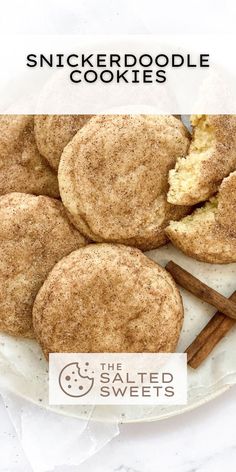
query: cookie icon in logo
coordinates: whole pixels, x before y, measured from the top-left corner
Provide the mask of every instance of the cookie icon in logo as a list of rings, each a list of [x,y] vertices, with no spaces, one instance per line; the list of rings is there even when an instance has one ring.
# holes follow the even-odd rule
[[[89,363],[87,362],[85,363],[85,367],[81,368],[77,362],[75,362],[66,365],[61,371],[59,377],[59,384],[63,392],[67,395],[74,397],[81,397],[88,394],[92,388],[94,383],[94,378],[88,375],[89,367]],[[93,371],[90,373],[94,373]]]

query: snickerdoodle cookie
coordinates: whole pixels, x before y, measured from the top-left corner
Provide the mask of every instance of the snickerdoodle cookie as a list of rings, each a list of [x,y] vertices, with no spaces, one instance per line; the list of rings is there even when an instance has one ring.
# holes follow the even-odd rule
[[[236,171],[229,175],[229,177],[225,178],[222,183],[220,187],[219,194],[219,199],[217,219],[221,226],[225,228],[229,233],[236,238]]]
[[[167,240],[164,230],[170,220],[181,218],[186,212],[186,208],[173,206],[167,202],[168,180],[169,170],[174,167],[177,157],[184,156],[187,152],[189,141],[188,133],[180,120],[172,116],[136,115],[109,115],[93,117],[75,136],[65,148],[62,154],[59,169],[59,185],[62,200],[67,209],[74,224],[83,234],[98,242],[112,242],[121,243],[147,250],[164,244]]]
[[[173,244],[185,253],[190,256],[201,261],[212,263],[225,263],[236,262],[236,172],[234,172],[228,178],[224,179],[220,187],[219,193],[208,202],[201,208],[195,210],[192,215],[186,217],[178,222],[171,222],[166,231]]]
[[[33,122],[33,116],[25,115],[0,115],[0,195],[12,192],[19,192],[30,193],[38,195],[47,195],[53,197],[58,197],[59,193],[57,177],[44,158],[40,154],[37,148],[34,135]]]
[[[64,148],[80,128],[87,122],[91,115],[35,115],[35,135],[38,148],[40,152],[47,160],[53,169],[57,171],[61,155]]]
[[[58,201],[45,196],[36,196],[20,193],[12,193],[0,197],[0,243],[0,330],[12,335],[28,337],[33,337],[32,322],[32,306],[37,293],[49,272],[60,259],[74,250],[85,244],[85,240],[68,221],[63,205]]]
[[[192,205],[206,200],[214,194],[218,189],[223,178],[236,169],[236,115],[192,115],[191,120],[193,127],[193,139],[190,146],[188,155],[183,158],[179,156],[175,168],[169,172],[169,180],[170,188],[168,194],[168,201],[173,204],[180,205]]]
[[[37,339],[41,345],[46,358],[50,352],[170,352],[175,351],[183,321],[183,311],[182,300],[174,281],[165,270],[136,249],[121,245],[105,244],[94,244],[73,252],[56,264],[41,288],[36,298],[33,309],[33,324]]]

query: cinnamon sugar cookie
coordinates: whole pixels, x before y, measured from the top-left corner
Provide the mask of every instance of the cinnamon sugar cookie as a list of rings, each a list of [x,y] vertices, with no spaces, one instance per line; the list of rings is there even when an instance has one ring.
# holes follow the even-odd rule
[[[136,249],[120,245],[104,244],[94,244],[75,251],[60,261],[52,270],[40,290],[36,298],[33,309],[33,323],[36,336],[46,356],[51,352],[173,352],[177,344],[183,320],[183,309],[181,296],[172,278],[165,270]]]
[[[57,171],[61,155],[64,148],[80,128],[87,122],[91,115],[35,115],[35,135],[38,148],[40,152],[47,160],[53,169]]]
[[[173,204],[180,205],[193,205],[199,202],[204,201],[216,193],[222,180],[231,172],[236,169],[236,115],[192,115],[191,120],[193,127],[193,139],[190,146],[188,155],[185,158],[179,157],[174,169],[169,172],[169,180],[170,188],[168,194],[168,201]]]
[[[58,174],[61,197],[75,226],[84,234],[93,240],[99,242],[103,241],[121,243],[147,250],[164,244],[167,240],[164,230],[170,219],[178,219],[186,214],[186,208],[173,206],[167,202],[168,180],[169,170],[174,167],[177,157],[187,153],[189,142],[188,133],[180,120],[172,116],[132,115],[94,116],[75,136],[65,148],[62,154]]]
[[[47,195],[53,197],[58,197],[59,193],[57,177],[50,167],[45,159],[40,155],[35,142],[33,126],[33,116],[25,115],[0,115],[0,195],[12,192],[18,192]]]
[[[220,187],[219,194],[219,202],[218,207],[217,220],[226,231],[230,234],[236,238],[236,171],[229,175],[229,177],[225,178],[222,183]]]
[[[214,197],[202,207],[194,211],[192,215],[186,217],[178,222],[171,222],[166,231],[173,244],[186,254],[201,261],[212,263],[225,263],[236,262],[236,171],[227,178],[222,181],[218,195]]]
[[[0,330],[12,335],[28,337],[33,337],[32,322],[32,306],[37,293],[49,272],[61,258],[77,248],[85,244],[85,240],[68,221],[63,205],[58,201],[45,196],[36,196],[20,193],[12,193],[0,197],[0,243]]]

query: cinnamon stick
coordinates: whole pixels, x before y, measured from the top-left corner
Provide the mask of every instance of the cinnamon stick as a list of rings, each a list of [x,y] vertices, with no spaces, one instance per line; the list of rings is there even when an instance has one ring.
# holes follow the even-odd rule
[[[205,284],[188,272],[172,261],[171,261],[166,265],[166,269],[170,272],[176,282],[181,286],[204,301],[210,304],[216,308],[222,313],[230,317],[231,318],[236,319],[236,303],[228,299],[215,290]]]
[[[223,313],[217,312],[207,324],[199,334],[193,342],[186,350],[187,355],[188,363],[192,368],[196,369],[207,357],[218,343],[228,332],[235,325],[236,321],[224,315]],[[231,295],[230,300],[236,301],[236,291]]]

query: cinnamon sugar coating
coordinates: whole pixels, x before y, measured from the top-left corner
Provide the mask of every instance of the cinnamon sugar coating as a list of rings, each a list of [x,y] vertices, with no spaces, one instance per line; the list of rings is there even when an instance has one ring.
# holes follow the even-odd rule
[[[59,193],[57,177],[44,158],[40,154],[37,148],[35,141],[33,125],[33,116],[27,115],[0,115],[0,195],[12,192],[18,192],[29,193],[37,195],[47,195],[53,197],[58,197]]]
[[[167,271],[152,261],[136,249],[120,245],[104,244],[94,244],[75,251],[60,261],[52,270],[40,290],[36,298],[33,309],[33,323],[36,336],[47,358],[50,352],[173,352],[177,344],[183,320],[183,309],[181,296],[172,278]]]
[[[109,115],[93,117],[75,136],[63,151],[60,163],[58,176],[61,196],[74,224],[83,234],[97,242],[112,242],[125,244],[146,250],[158,247],[168,241],[164,229],[171,219],[179,219],[189,211],[184,207],[177,207],[167,203],[168,179],[169,170],[174,167],[177,157],[187,153],[189,142],[188,133],[180,120],[172,116],[132,115]]]
[[[225,231],[229,233],[232,237],[236,237],[236,171],[231,173],[228,178],[224,179],[220,188],[219,193],[219,199],[217,220]]]
[[[170,188],[168,194],[168,201],[173,204],[180,205],[192,205],[207,200],[217,192],[223,179],[236,169],[236,115],[192,115],[191,120],[193,127],[193,138],[190,145],[188,155],[184,158],[179,157],[174,169],[170,171],[169,178]]]
[[[219,192],[216,197],[214,197],[202,207],[197,209],[189,216],[177,222],[171,222],[166,229],[167,235],[175,246],[189,256],[204,262],[215,263],[225,263],[236,262],[236,172],[233,172],[228,178],[224,179],[220,187]]]
[[[91,115],[36,115],[34,121],[35,136],[38,148],[40,152],[47,160],[53,169],[57,172],[61,155],[64,148],[80,128],[87,122]]]
[[[20,193],[12,193],[0,197],[0,243],[0,330],[15,336],[33,337],[32,322],[32,306],[38,290],[53,267],[61,258],[77,248],[85,244],[85,240],[75,228],[69,222],[62,204],[58,201],[45,196],[36,196]]]

